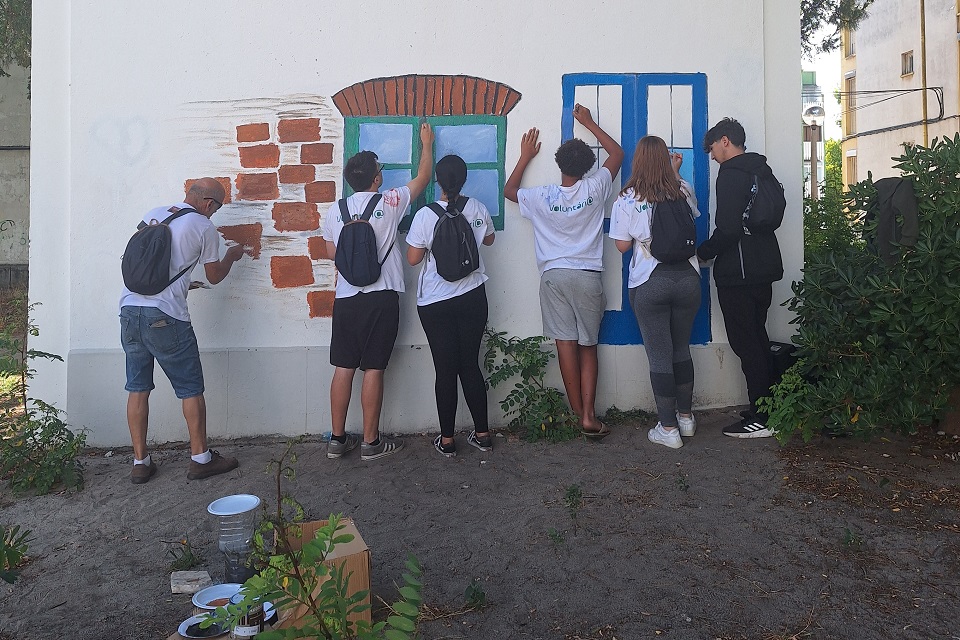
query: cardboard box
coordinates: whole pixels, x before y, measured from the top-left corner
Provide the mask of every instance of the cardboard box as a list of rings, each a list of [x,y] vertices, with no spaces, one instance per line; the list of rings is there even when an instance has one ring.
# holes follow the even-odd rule
[[[342,566],[344,575],[349,576],[347,595],[352,595],[360,591],[367,591],[367,597],[360,603],[371,605],[371,555],[368,547],[362,538],[353,521],[344,517],[340,522],[344,526],[336,535],[352,534],[355,538],[349,543],[337,545],[324,563],[330,566]],[[328,521],[314,521],[301,524],[301,539],[291,541],[291,547],[296,550],[301,549],[303,539],[313,539],[318,529],[326,525]],[[281,612],[281,621],[276,628],[290,628],[295,627],[308,610],[306,606],[300,605],[291,612]],[[349,616],[349,620],[354,623],[362,620],[372,623],[372,611],[368,607],[365,611]]]

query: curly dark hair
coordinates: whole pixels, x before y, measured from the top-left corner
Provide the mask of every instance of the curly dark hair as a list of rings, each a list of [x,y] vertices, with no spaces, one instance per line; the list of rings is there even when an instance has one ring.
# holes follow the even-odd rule
[[[378,162],[378,157],[376,153],[364,150],[349,158],[345,165],[343,173],[345,179],[352,189],[356,192],[368,190],[371,186],[380,170]]]
[[[573,138],[563,143],[558,149],[555,155],[555,159],[562,174],[575,178],[580,179],[592,168],[596,161],[596,156],[593,150],[583,141],[577,138]]]

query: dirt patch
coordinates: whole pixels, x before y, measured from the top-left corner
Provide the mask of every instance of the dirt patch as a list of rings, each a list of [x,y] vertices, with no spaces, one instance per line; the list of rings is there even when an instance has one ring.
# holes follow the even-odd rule
[[[478,452],[459,437],[457,458],[441,459],[427,437],[407,437],[405,450],[390,458],[362,464],[355,452],[340,460],[327,460],[323,443],[311,440],[300,447],[298,474],[291,487],[313,519],[338,511],[353,517],[372,552],[374,595],[393,601],[406,554],[413,553],[422,561],[429,619],[420,625],[423,638],[556,638],[582,640],[649,638],[784,640],[791,638],[960,638],[956,603],[960,594],[960,514],[956,441],[950,438],[878,439],[868,444],[844,438],[781,447],[771,439],[739,441],[722,436],[719,429],[737,418],[735,409],[700,413],[698,433],[676,452],[647,442],[647,423],[636,419],[618,426],[602,443],[528,444],[498,435],[493,453]],[[188,452],[179,446],[155,451],[159,474],[145,486],[129,484],[129,451],[93,452],[86,458],[87,486],[81,493],[2,501],[0,521],[33,529],[32,560],[16,585],[0,587],[0,628],[13,640],[60,638],[68,621],[72,638],[165,638],[193,610],[188,596],[170,594],[165,541],[186,535],[206,556],[205,568],[218,579],[224,564],[216,549],[214,520],[204,511],[211,500],[232,493],[250,492],[272,500],[268,461],[282,452],[282,440],[260,439],[223,443],[222,450],[241,459],[239,472],[197,483],[185,480]],[[488,603],[482,610],[464,612],[464,590],[477,578]]]

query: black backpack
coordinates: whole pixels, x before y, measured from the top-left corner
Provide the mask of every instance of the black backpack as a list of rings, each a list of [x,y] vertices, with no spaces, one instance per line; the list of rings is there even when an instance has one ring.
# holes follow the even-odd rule
[[[461,280],[479,268],[479,254],[475,235],[470,224],[461,213],[469,198],[462,196],[457,200],[453,213],[449,212],[450,205],[446,211],[441,204],[435,202],[428,205],[439,217],[435,227],[430,251],[433,255],[438,274],[447,281],[454,282]]]
[[[651,233],[650,252],[652,256],[662,263],[668,264],[679,263],[689,260],[696,252],[696,229],[693,212],[687,200],[681,197],[677,200],[671,200],[655,203],[652,208],[651,221]]]
[[[159,223],[154,220],[149,224],[142,222],[138,225],[138,231],[131,237],[121,258],[121,270],[125,286],[130,291],[143,295],[154,295],[159,294],[193,268],[196,263],[187,266],[171,279],[169,275],[170,270],[172,235],[169,225],[174,219],[197,210],[183,207]]]
[[[768,167],[767,170],[759,174],[753,174],[753,183],[751,187],[751,197],[743,213],[743,230],[746,235],[756,234],[771,233],[781,226],[786,206],[784,188]]]
[[[363,287],[373,284],[380,278],[382,265],[393,248],[392,244],[381,262],[378,258],[377,240],[373,227],[369,222],[374,210],[383,196],[376,192],[369,201],[361,217],[356,220],[351,220],[346,200],[342,199],[338,201],[343,225],[336,247],[335,264],[340,274],[349,283],[357,287]]]

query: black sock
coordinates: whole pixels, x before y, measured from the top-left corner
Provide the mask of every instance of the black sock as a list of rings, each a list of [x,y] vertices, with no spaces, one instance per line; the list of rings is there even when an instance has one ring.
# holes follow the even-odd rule
[[[341,444],[345,444],[346,442],[347,437],[345,432],[343,435],[339,436],[335,435],[331,435],[331,440],[335,441]]]
[[[367,444],[370,446],[377,446],[380,444],[380,440],[379,435],[376,440],[372,442],[366,443]]]

